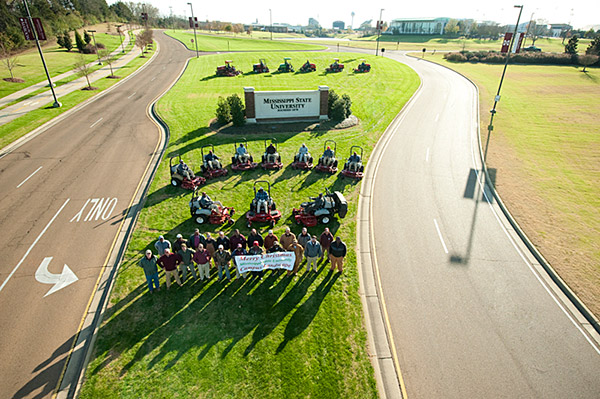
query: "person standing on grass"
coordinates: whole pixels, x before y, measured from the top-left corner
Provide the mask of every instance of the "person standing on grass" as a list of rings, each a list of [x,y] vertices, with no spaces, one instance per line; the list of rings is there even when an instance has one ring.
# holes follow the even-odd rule
[[[183,238],[184,237],[180,234],[177,234],[176,239],[176,240],[172,245],[172,251],[177,254],[182,247],[182,244],[185,243],[187,244],[187,240]]]
[[[331,234],[330,229],[326,227],[324,231],[321,235],[319,240],[321,245],[323,249],[323,256],[325,251],[327,251],[328,256],[329,254],[329,248],[335,237]],[[325,262],[328,263],[329,259],[327,255],[327,257]]]
[[[229,251],[231,248],[230,241],[223,231],[220,231],[216,240],[216,244],[217,248],[221,245],[223,246],[225,251]]]
[[[201,243],[204,247],[206,244],[206,237],[200,233],[199,229],[197,228],[196,228],[193,234],[189,237],[188,242],[190,248],[196,250]]]
[[[314,271],[317,272],[317,265],[318,259],[323,257],[323,253],[321,244],[317,240],[316,235],[313,235],[311,239],[307,244],[304,250],[304,254],[307,260],[307,267],[306,272],[310,271],[312,263],[314,265]]]
[[[299,244],[297,240],[294,240],[286,249],[290,252],[294,252],[295,256],[295,261],[294,265],[293,270],[287,272],[287,276],[291,275],[292,274],[296,275],[303,258],[304,248]]]
[[[235,229],[232,235],[229,239],[230,245],[233,250],[237,249],[239,243],[240,244],[242,245],[242,248],[246,249],[247,243],[247,241],[245,237],[241,234],[240,233],[239,229]]]
[[[280,238],[279,242],[284,249],[287,249],[292,243],[296,238],[295,234],[291,232],[290,228],[286,226],[284,234],[283,234]]]
[[[217,264],[219,281],[223,280],[222,279],[223,271],[224,269],[228,281],[231,281],[230,271],[229,271],[231,256],[229,252],[225,250],[223,245],[219,245],[217,250],[214,255],[214,259],[216,264]]]
[[[190,270],[193,276],[194,280],[197,280],[196,268],[192,259],[196,251],[192,249],[188,248],[186,243],[181,243],[181,249],[177,253],[181,258],[181,263],[179,264],[179,268],[182,274],[181,278],[182,282],[186,282],[188,269]]]
[[[341,273],[343,272],[343,264],[344,258],[347,253],[347,248],[346,244],[345,244],[338,235],[335,240],[335,241],[331,243],[329,250],[329,257],[331,261],[331,266],[330,271],[334,271],[337,267],[338,272]]]
[[[273,234],[273,230],[269,230],[267,235],[264,239],[264,249],[268,251],[273,244],[277,241],[278,241],[277,237]]]
[[[264,252],[263,248],[259,245],[259,241],[255,240],[252,245],[248,252],[249,255],[262,255]],[[256,277],[257,276],[261,278],[261,280],[264,273],[263,270],[259,270],[261,271],[252,271],[252,275]]]
[[[153,293],[156,288],[157,292],[160,288],[159,278],[157,264],[157,256],[153,255],[151,250],[149,249],[145,251],[145,256],[139,261],[139,265],[144,271],[147,283],[150,293]]]
[[[215,241],[212,237],[210,233],[206,233],[206,240],[205,249],[209,251],[210,255],[214,262],[214,255],[218,246]],[[215,266],[216,268],[216,264],[215,262]]]
[[[171,280],[172,275],[175,279],[175,280],[180,287],[182,286],[179,276],[177,268],[180,263],[181,263],[181,259],[179,255],[171,253],[170,249],[166,248],[163,255],[158,259],[157,264],[165,271],[166,283],[167,290],[171,289],[170,288]]]
[[[253,228],[247,239],[248,247],[250,249],[255,241],[257,241],[259,246],[263,246],[264,241],[261,235],[257,233],[256,229]]]
[[[158,241],[156,241],[155,246],[156,249],[159,257],[163,255],[166,248],[170,249],[171,247],[171,243],[167,240],[163,237],[165,236],[160,235]]]
[[[284,252],[285,252],[285,250],[278,241],[275,241],[271,247],[265,252],[269,253]]]
[[[211,255],[207,249],[205,249],[203,245],[199,244],[197,249],[193,256],[193,261],[198,265],[200,280],[203,281],[205,277],[208,281],[210,278],[210,265]]]
[[[231,254],[232,260],[232,262],[235,268],[236,274],[236,278],[240,279],[240,272],[239,272],[236,260],[236,256],[241,256],[246,255],[248,254],[247,250],[243,247],[241,243],[238,243],[236,247]],[[242,275],[245,279],[247,276],[247,272],[242,274]]]
[[[304,248],[305,248],[307,243],[311,240],[311,235],[307,232],[307,228],[305,227],[303,227],[301,233],[302,234],[299,234],[297,238],[298,244]]]

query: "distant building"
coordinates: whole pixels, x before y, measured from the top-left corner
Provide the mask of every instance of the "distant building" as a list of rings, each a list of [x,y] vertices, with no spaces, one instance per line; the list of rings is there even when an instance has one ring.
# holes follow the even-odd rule
[[[565,32],[572,30],[573,28],[571,25],[567,24],[550,24],[550,31],[553,37],[559,37]]]
[[[319,22],[315,19],[313,18],[309,18],[308,23],[308,28],[316,29],[321,27]]]
[[[395,19],[391,21],[388,31],[390,31],[396,34],[407,34],[438,35],[444,34],[444,29],[450,18],[427,18],[425,19]]]
[[[285,24],[273,24],[272,26],[261,24],[253,23],[249,25],[244,25],[244,31],[248,31],[250,27],[251,27],[253,31],[260,31],[282,33],[286,33],[290,32],[289,25]]]
[[[343,21],[334,21],[332,25],[333,29],[345,30],[345,22]]]
[[[359,28],[356,30],[361,31],[368,31],[372,29],[372,19],[365,21],[364,22],[360,24]]]

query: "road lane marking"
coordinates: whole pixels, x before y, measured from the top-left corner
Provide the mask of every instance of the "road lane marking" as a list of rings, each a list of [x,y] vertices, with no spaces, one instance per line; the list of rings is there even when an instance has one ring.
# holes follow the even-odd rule
[[[19,188],[34,175],[41,169],[42,169],[42,166],[39,167],[39,168],[35,170],[32,174],[20,183],[16,188]]]
[[[153,81],[157,78],[155,77],[154,77],[150,80]]]
[[[102,117],[99,119],[90,126],[90,128],[92,128],[96,125],[101,121],[103,120],[103,117]]]
[[[69,197],[46,226],[39,235],[26,252],[23,257],[15,267],[0,287],[0,293],[3,289],[7,283],[14,274],[19,268],[25,260],[31,251],[45,233],[50,226],[58,216],[71,199]]]
[[[435,118],[434,122],[438,122],[440,114],[438,113]]]
[[[79,222],[87,206],[91,201],[92,205],[91,208],[88,212],[87,215],[84,219],[84,222],[95,220],[96,222],[100,218],[105,221],[110,217],[115,208],[118,201],[116,197],[114,198],[106,197],[108,198],[94,198],[88,199],[79,212],[73,216],[73,217],[70,221],[70,223],[74,221]]]
[[[137,92],[134,92],[129,96],[126,98],[129,99],[134,96]]]
[[[430,148],[427,148],[426,155],[426,162],[429,162]]]
[[[64,264],[62,272],[58,274],[51,273],[47,268],[54,257],[45,257],[44,259],[36,271],[35,276],[37,281],[43,284],[51,284],[54,286],[43,296],[45,297],[79,280],[78,278],[72,270],[65,264]]]
[[[447,255],[449,253],[446,245],[443,238],[439,227],[436,219],[433,219],[438,235],[441,242],[444,250]]]

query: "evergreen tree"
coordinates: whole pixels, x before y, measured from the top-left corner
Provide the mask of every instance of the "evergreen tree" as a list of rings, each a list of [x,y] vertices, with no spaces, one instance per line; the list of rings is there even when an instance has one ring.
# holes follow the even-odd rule
[[[86,45],[91,43],[92,38],[86,30],[84,30],[84,34],[83,38]]]
[[[570,38],[568,42],[565,46],[565,53],[573,55],[576,55],[577,53],[578,39],[576,35],[575,35]]]
[[[586,50],[586,54],[589,55],[600,55],[600,36],[597,36],[597,37],[593,39],[589,45]]]
[[[65,32],[63,36],[63,46],[69,53],[73,47],[73,45],[69,32]]]
[[[226,99],[229,104],[232,121],[234,126],[241,126],[245,124],[245,108],[241,99],[237,94],[233,94]]]
[[[76,46],[79,52],[82,53],[84,52],[86,44],[79,33],[75,29],[75,40]]]
[[[61,48],[65,48],[64,40],[64,36],[63,35],[59,35],[58,37],[57,35],[57,43]]]

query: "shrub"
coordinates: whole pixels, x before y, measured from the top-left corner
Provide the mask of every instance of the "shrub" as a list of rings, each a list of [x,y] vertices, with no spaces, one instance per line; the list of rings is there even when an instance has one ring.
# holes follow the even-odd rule
[[[338,100],[339,96],[335,92],[334,90],[330,90],[329,92],[328,99],[328,115],[331,119],[331,114],[334,102]]]
[[[241,99],[237,94],[233,94],[226,99],[229,105],[231,117],[234,126],[242,126],[246,123],[245,116],[245,108],[243,103]]]
[[[75,29],[75,40],[76,46],[79,52],[82,53],[84,52],[86,44],[83,40],[80,34]]]
[[[219,97],[217,103],[216,115],[218,123],[225,125],[231,121],[231,113],[229,104],[228,100],[223,97]]]
[[[332,105],[332,107],[330,115],[329,115],[332,120],[337,121],[341,121],[345,119],[346,117],[346,108],[345,103],[343,99],[338,97]]]
[[[64,37],[63,35],[59,35],[58,37],[57,35],[57,43],[59,46],[59,47],[63,48],[65,47],[64,42]]]
[[[84,46],[83,53],[86,54],[96,54],[96,50],[95,45],[94,47],[91,43]]]
[[[63,36],[63,41],[62,39],[63,45],[63,46],[66,50],[70,52],[73,47],[73,44],[70,36],[68,32],[65,32]]]
[[[86,30],[84,30],[84,34],[83,39],[86,45],[91,43],[92,38]]]
[[[342,100],[344,101],[345,117],[343,118],[346,118],[352,114],[351,108],[352,102],[349,95],[345,94],[342,95]]]
[[[451,62],[465,62],[467,61],[467,57],[464,55],[460,53],[448,53],[444,54],[444,56],[445,59]]]

